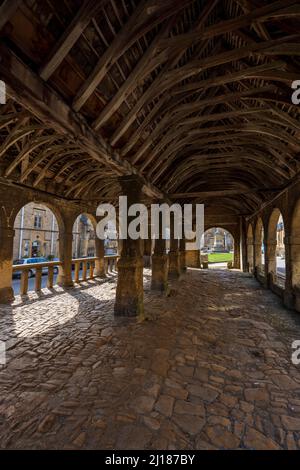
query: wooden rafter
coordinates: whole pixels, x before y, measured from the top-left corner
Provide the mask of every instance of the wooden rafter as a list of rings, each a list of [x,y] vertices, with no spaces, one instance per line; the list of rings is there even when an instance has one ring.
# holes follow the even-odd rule
[[[41,68],[39,74],[44,80],[48,80],[64,59],[81,35],[98,10],[102,8],[109,0],[86,0],[69,26],[56,44]]]
[[[0,30],[4,40],[0,48],[0,78],[6,82],[9,102],[0,109],[0,169],[3,176],[35,188],[59,188],[65,197],[79,199],[95,196],[114,200],[119,190],[116,183],[107,183],[106,179],[128,174],[137,174],[144,178],[153,197],[167,197],[169,192],[173,200],[209,200],[217,197],[231,203],[234,211],[243,213],[254,209],[266,199],[273,187],[285,185],[300,173],[299,108],[291,102],[291,82],[299,79],[300,56],[299,39],[300,0],[225,0],[143,0],[136,2],[109,0],[69,0],[62,5],[58,0],[29,2],[5,1],[0,5]],[[69,20],[61,17],[68,8]]]

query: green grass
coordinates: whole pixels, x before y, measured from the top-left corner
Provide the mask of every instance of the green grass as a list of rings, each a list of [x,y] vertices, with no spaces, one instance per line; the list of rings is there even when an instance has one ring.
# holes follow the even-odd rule
[[[212,254],[208,254],[208,262],[211,263],[219,263],[233,261],[233,253],[210,253]]]

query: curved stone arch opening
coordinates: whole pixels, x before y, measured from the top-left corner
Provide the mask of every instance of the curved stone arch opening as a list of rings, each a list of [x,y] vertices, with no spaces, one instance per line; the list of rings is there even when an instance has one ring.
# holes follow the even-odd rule
[[[21,265],[27,263],[58,261],[61,259],[61,253],[60,236],[64,230],[64,222],[61,213],[55,206],[41,199],[23,201],[23,204],[19,203],[16,207],[13,218],[13,226],[14,232],[12,250],[12,264]],[[15,295],[21,293],[21,272],[15,271],[11,274],[12,280],[12,287]],[[29,266],[28,273],[29,282],[27,283],[26,292],[35,291],[35,279],[29,279],[37,276],[37,271]],[[46,287],[48,276],[48,268],[43,268],[41,272],[42,277],[40,283],[40,287]],[[59,269],[56,265],[53,272],[53,284],[56,284]]]
[[[59,238],[64,229],[64,224],[63,219],[58,209],[53,205],[41,200],[36,201],[30,201],[23,205],[18,211],[14,219],[14,232],[15,230],[13,257],[15,259],[40,257],[45,258],[49,261],[60,258]]]
[[[217,226],[211,225],[205,227],[205,230],[202,236],[201,245],[201,256],[208,255],[208,263],[212,265],[216,264],[222,267],[225,262],[227,267],[229,262],[233,268],[235,257],[235,238],[233,232],[229,229],[222,226],[216,225]]]
[[[259,217],[256,223],[255,232],[255,266],[258,270],[259,271],[263,273],[265,272],[265,234],[264,225],[261,217]]]
[[[276,208],[272,211],[269,219],[268,228],[267,246],[268,262],[268,272],[273,278],[273,282],[278,283],[285,286],[285,274],[286,270],[285,263],[285,226],[283,217],[280,209]]]
[[[291,274],[291,279],[292,287],[296,287],[296,288],[300,289],[300,198],[296,203],[292,215],[291,229],[290,250]]]
[[[89,213],[84,212],[79,214],[76,218],[74,222],[72,231],[73,235],[72,248],[72,259],[81,258],[96,257],[96,242],[95,244],[97,222],[95,216]]]
[[[253,272],[254,268],[254,236],[253,227],[251,223],[249,223],[247,233],[247,258],[248,270],[249,272]]]

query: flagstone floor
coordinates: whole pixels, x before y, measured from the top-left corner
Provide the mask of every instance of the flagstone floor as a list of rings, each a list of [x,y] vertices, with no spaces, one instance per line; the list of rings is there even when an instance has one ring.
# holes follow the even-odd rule
[[[153,293],[149,289],[150,272],[145,270],[145,309],[148,320],[143,322],[112,318],[116,281],[114,277],[105,282],[90,282],[68,291],[57,288],[53,293],[45,290],[39,298],[34,293],[25,301],[18,297],[12,306],[0,307],[0,339],[6,343],[7,363],[0,367],[0,448],[5,449],[229,449],[300,449],[300,367],[292,364],[292,342],[300,339],[300,316],[281,307],[279,299],[259,286],[251,276],[236,271],[214,270],[207,271],[189,270],[171,289],[169,297]]]

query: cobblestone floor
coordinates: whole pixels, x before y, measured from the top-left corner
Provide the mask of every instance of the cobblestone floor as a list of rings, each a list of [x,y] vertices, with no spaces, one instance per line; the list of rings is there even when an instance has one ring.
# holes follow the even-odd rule
[[[91,282],[73,290],[44,294],[38,301],[34,293],[24,304],[19,297],[11,307],[1,307],[0,322],[1,339],[6,341],[8,364],[0,370],[0,448],[61,449],[204,449],[253,448],[257,449],[300,448],[300,368],[291,364],[291,342],[300,338],[300,317],[282,308],[274,295],[264,290],[249,276],[238,272],[189,270],[182,280],[174,285],[168,298],[148,291],[150,272],[145,272],[147,321],[139,323],[133,320],[113,320],[115,278],[103,283]]]

